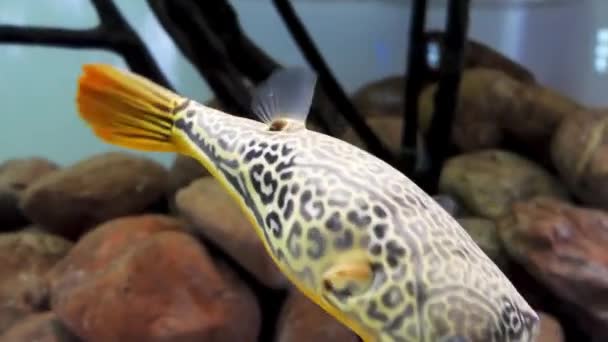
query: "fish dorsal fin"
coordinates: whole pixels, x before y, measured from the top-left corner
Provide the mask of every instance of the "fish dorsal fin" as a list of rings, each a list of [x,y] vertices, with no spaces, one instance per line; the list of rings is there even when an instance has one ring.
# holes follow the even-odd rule
[[[278,70],[274,72],[264,81],[257,86],[253,91],[251,104],[252,110],[259,120],[269,125],[270,130],[282,127],[286,121],[294,121],[299,123],[304,126],[309,113],[316,84],[316,74],[310,70],[303,67],[286,67]]]

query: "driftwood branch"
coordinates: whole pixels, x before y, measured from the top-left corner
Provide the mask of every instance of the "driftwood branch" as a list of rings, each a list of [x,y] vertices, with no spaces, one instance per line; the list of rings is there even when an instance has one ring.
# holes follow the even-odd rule
[[[242,82],[246,80],[255,85],[269,77],[272,72],[281,66],[252,42],[242,30],[235,12],[227,1],[217,0],[213,2],[195,2],[188,0],[167,1],[163,0],[147,0],[150,6],[184,55],[192,62],[202,76],[206,78],[221,105],[231,112],[246,116],[251,116],[248,105],[249,97],[248,89],[244,90],[242,85],[235,85],[230,82]],[[325,93],[321,90],[316,92],[311,109],[310,119],[330,135],[337,135],[345,128],[344,120],[333,111]],[[203,29],[197,33],[193,27],[185,27],[180,21],[196,21],[196,25]],[[236,106],[228,106],[224,104],[237,101],[241,103]]]
[[[194,1],[184,0],[148,0],[149,5],[158,18],[161,24],[173,39],[178,47],[186,57],[194,66],[202,77],[204,77],[215,94],[222,107],[231,112],[244,116],[252,116],[250,108],[250,93],[240,72],[231,64],[229,55],[221,39],[213,31],[200,7]]]
[[[149,4],[164,27],[182,52],[197,69],[211,87],[221,105],[227,110],[238,115],[250,116],[250,85],[254,85],[265,79],[280,65],[254,44],[242,31],[236,14],[227,1],[199,2],[188,0],[148,0]],[[122,15],[112,0],[90,0],[99,17],[99,25],[89,29],[70,29],[6,25],[0,25],[0,43],[7,43],[46,46],[58,46],[79,49],[101,48],[115,52],[123,57],[130,69],[170,89],[175,89],[162,72],[144,43]],[[331,74],[327,66],[320,74],[320,80],[311,109],[310,120],[316,123],[329,134],[338,136],[350,121],[355,130],[374,153],[387,160],[391,157],[375,135],[357,112]],[[305,55],[316,54],[322,65],[326,65],[313,45],[310,51],[304,45]],[[339,116],[334,108],[338,109],[345,117]]]
[[[81,30],[71,29],[49,28],[26,26],[0,25],[0,43],[8,43],[28,45],[57,46],[72,48],[99,48],[113,51],[123,56],[130,69],[137,73],[141,74],[166,87],[173,89],[143,42],[124,18],[111,0],[91,0],[100,19],[100,24],[94,28]]]
[[[466,40],[469,22],[469,0],[449,1],[446,25],[446,33],[444,37],[442,54],[440,64],[440,78],[434,98],[434,110],[428,136],[428,148],[431,159],[431,168],[428,175],[428,186],[425,190],[431,193],[436,193],[441,169],[448,156],[452,153],[450,141],[454,115],[458,102],[458,98],[461,76],[464,63]]]
[[[304,27],[288,0],[273,0],[274,4],[284,21],[294,39],[297,43],[308,61],[318,74],[321,85],[333,102],[337,110],[343,114],[346,119],[350,122],[354,130],[361,138],[371,152],[380,158],[390,163],[394,163],[394,159],[385,145],[376,135],[367,124],[362,116],[353,104],[340,86]]]
[[[407,175],[412,175],[415,170],[416,160],[421,157],[416,155],[417,147],[418,125],[418,99],[422,89],[425,76],[426,60],[426,43],[424,35],[426,18],[427,0],[415,0],[413,6],[410,18],[409,46],[404,97],[404,117],[402,129],[401,150],[401,154],[400,159],[403,164],[401,168]]]

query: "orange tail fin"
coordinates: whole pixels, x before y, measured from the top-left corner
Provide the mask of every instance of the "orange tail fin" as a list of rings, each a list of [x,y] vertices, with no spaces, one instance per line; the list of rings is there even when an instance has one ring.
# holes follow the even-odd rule
[[[96,136],[109,143],[123,147],[146,151],[167,152],[178,152],[178,147],[173,130],[175,116],[174,109],[186,100],[173,92],[131,72],[122,70],[109,65],[101,64],[85,64],[83,68],[83,73],[79,80],[78,86],[77,103],[79,114],[91,127]]]

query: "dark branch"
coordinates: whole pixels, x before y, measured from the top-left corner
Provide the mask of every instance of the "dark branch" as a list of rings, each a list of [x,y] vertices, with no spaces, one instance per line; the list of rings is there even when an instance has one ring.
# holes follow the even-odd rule
[[[11,25],[0,25],[0,43],[30,45],[53,46],[58,46],[74,48],[88,48],[100,46],[107,44],[107,39],[101,35],[99,29],[78,30],[53,28],[33,27],[23,27]]]
[[[112,0],[90,0],[95,8],[100,19],[100,29],[102,34],[108,37],[108,43],[105,47],[118,53],[124,57],[131,70],[146,77],[159,84],[172,89],[169,82],[160,69],[146,46],[139,36],[122,15]]]
[[[198,1],[193,4],[205,18],[209,26],[222,42],[230,60],[241,73],[245,75],[254,83],[258,83],[264,80],[276,69],[281,66],[260,49],[243,33],[236,13],[230,4],[226,1]]]
[[[222,42],[214,33],[202,11],[193,1],[183,0],[147,0],[150,6],[158,18],[161,24],[173,38],[181,51],[197,69],[201,76],[205,78],[223,107],[230,112],[249,117],[253,116],[250,109],[250,93],[244,83],[244,79],[236,68],[230,62],[229,55]]]
[[[366,123],[361,115],[344,92],[333,75],[300,21],[288,0],[273,0],[274,4],[288,28],[291,34],[296,41],[306,58],[318,75],[321,85],[333,102],[336,107],[352,125],[354,130],[361,138],[368,147],[371,153],[390,163],[394,162],[393,157],[389,151]]]
[[[79,30],[54,28],[46,28],[26,26],[22,27],[10,25],[0,25],[0,43],[7,43],[31,45],[58,46],[72,48],[99,48],[113,51],[123,56],[130,69],[168,88],[173,89],[154,60],[152,56],[143,42],[122,16],[111,0],[91,0],[98,13],[101,22],[96,28]]]
[[[446,30],[440,65],[440,78],[434,100],[435,111],[432,116],[428,142],[429,152],[432,159],[432,164],[429,176],[429,187],[428,192],[432,193],[436,192],[441,169],[445,160],[451,152],[450,147],[452,125],[455,109],[457,105],[461,76],[464,60],[469,17],[469,0],[450,1],[448,7]]]
[[[227,1],[218,1],[212,2],[196,2],[215,34],[220,37],[231,61],[240,72],[255,84],[265,80],[275,70],[282,66],[274,60],[252,42],[242,30],[236,13]],[[309,120],[321,126],[324,131],[331,135],[338,136],[346,127],[346,122],[332,109],[331,102],[319,86],[314,96]]]
[[[241,29],[236,13],[227,1],[201,2],[190,1],[184,5],[183,0],[179,1],[182,6],[189,6],[190,10],[176,12],[176,4],[161,0],[148,0],[149,5],[156,14],[160,22],[184,54],[193,64],[210,85],[218,100],[223,106],[234,98],[243,100],[242,106],[248,105],[244,100],[248,100],[250,95],[238,95],[239,90],[229,83],[231,79],[235,78],[240,82],[247,78],[254,85],[266,79],[275,70],[281,66],[251,41]],[[345,126],[330,105],[324,93],[317,91],[312,105],[310,119],[331,135],[337,135]],[[202,24],[205,35],[209,37],[208,41],[190,28],[179,27],[173,22],[173,18],[184,20],[184,16],[195,18],[186,20],[196,20],[198,25]],[[237,106],[228,106],[224,109],[233,112],[248,114],[246,110],[236,110]],[[232,76],[227,75],[224,70],[228,70]],[[206,47],[206,44],[213,44],[213,47]],[[211,60],[211,55],[216,55]],[[218,60],[222,65],[217,64]]]

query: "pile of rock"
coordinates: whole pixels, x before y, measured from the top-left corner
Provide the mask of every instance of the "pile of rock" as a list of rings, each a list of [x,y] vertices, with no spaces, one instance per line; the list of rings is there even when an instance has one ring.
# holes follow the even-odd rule
[[[0,240],[0,341],[220,341],[334,341],[357,341],[358,337],[292,288],[270,259],[249,223],[238,207],[213,178],[191,159],[179,156],[169,171],[154,161],[128,153],[111,152],[94,156],[63,169],[41,158],[10,160],[0,166],[1,229]]]
[[[219,184],[196,161],[179,155],[169,170],[152,160],[129,153],[112,152],[96,155],[64,168],[42,158],[14,159],[0,165],[0,341],[236,341],[240,342],[359,341],[358,337],[292,288],[270,259],[247,219]],[[466,63],[451,141],[459,152],[444,165],[440,182],[440,192],[458,204],[454,214],[477,243],[505,272],[542,317],[540,342],[558,342],[570,340],[608,341],[608,182],[608,111],[590,110],[536,83],[533,77],[521,77],[522,68],[504,67],[505,63]],[[402,114],[403,77],[394,77],[368,85],[355,94],[355,102],[366,114],[366,121],[395,152],[399,149]],[[433,113],[433,96],[437,84],[429,82],[420,100],[421,136],[425,136]],[[353,132],[347,130],[340,138],[364,147]]]

